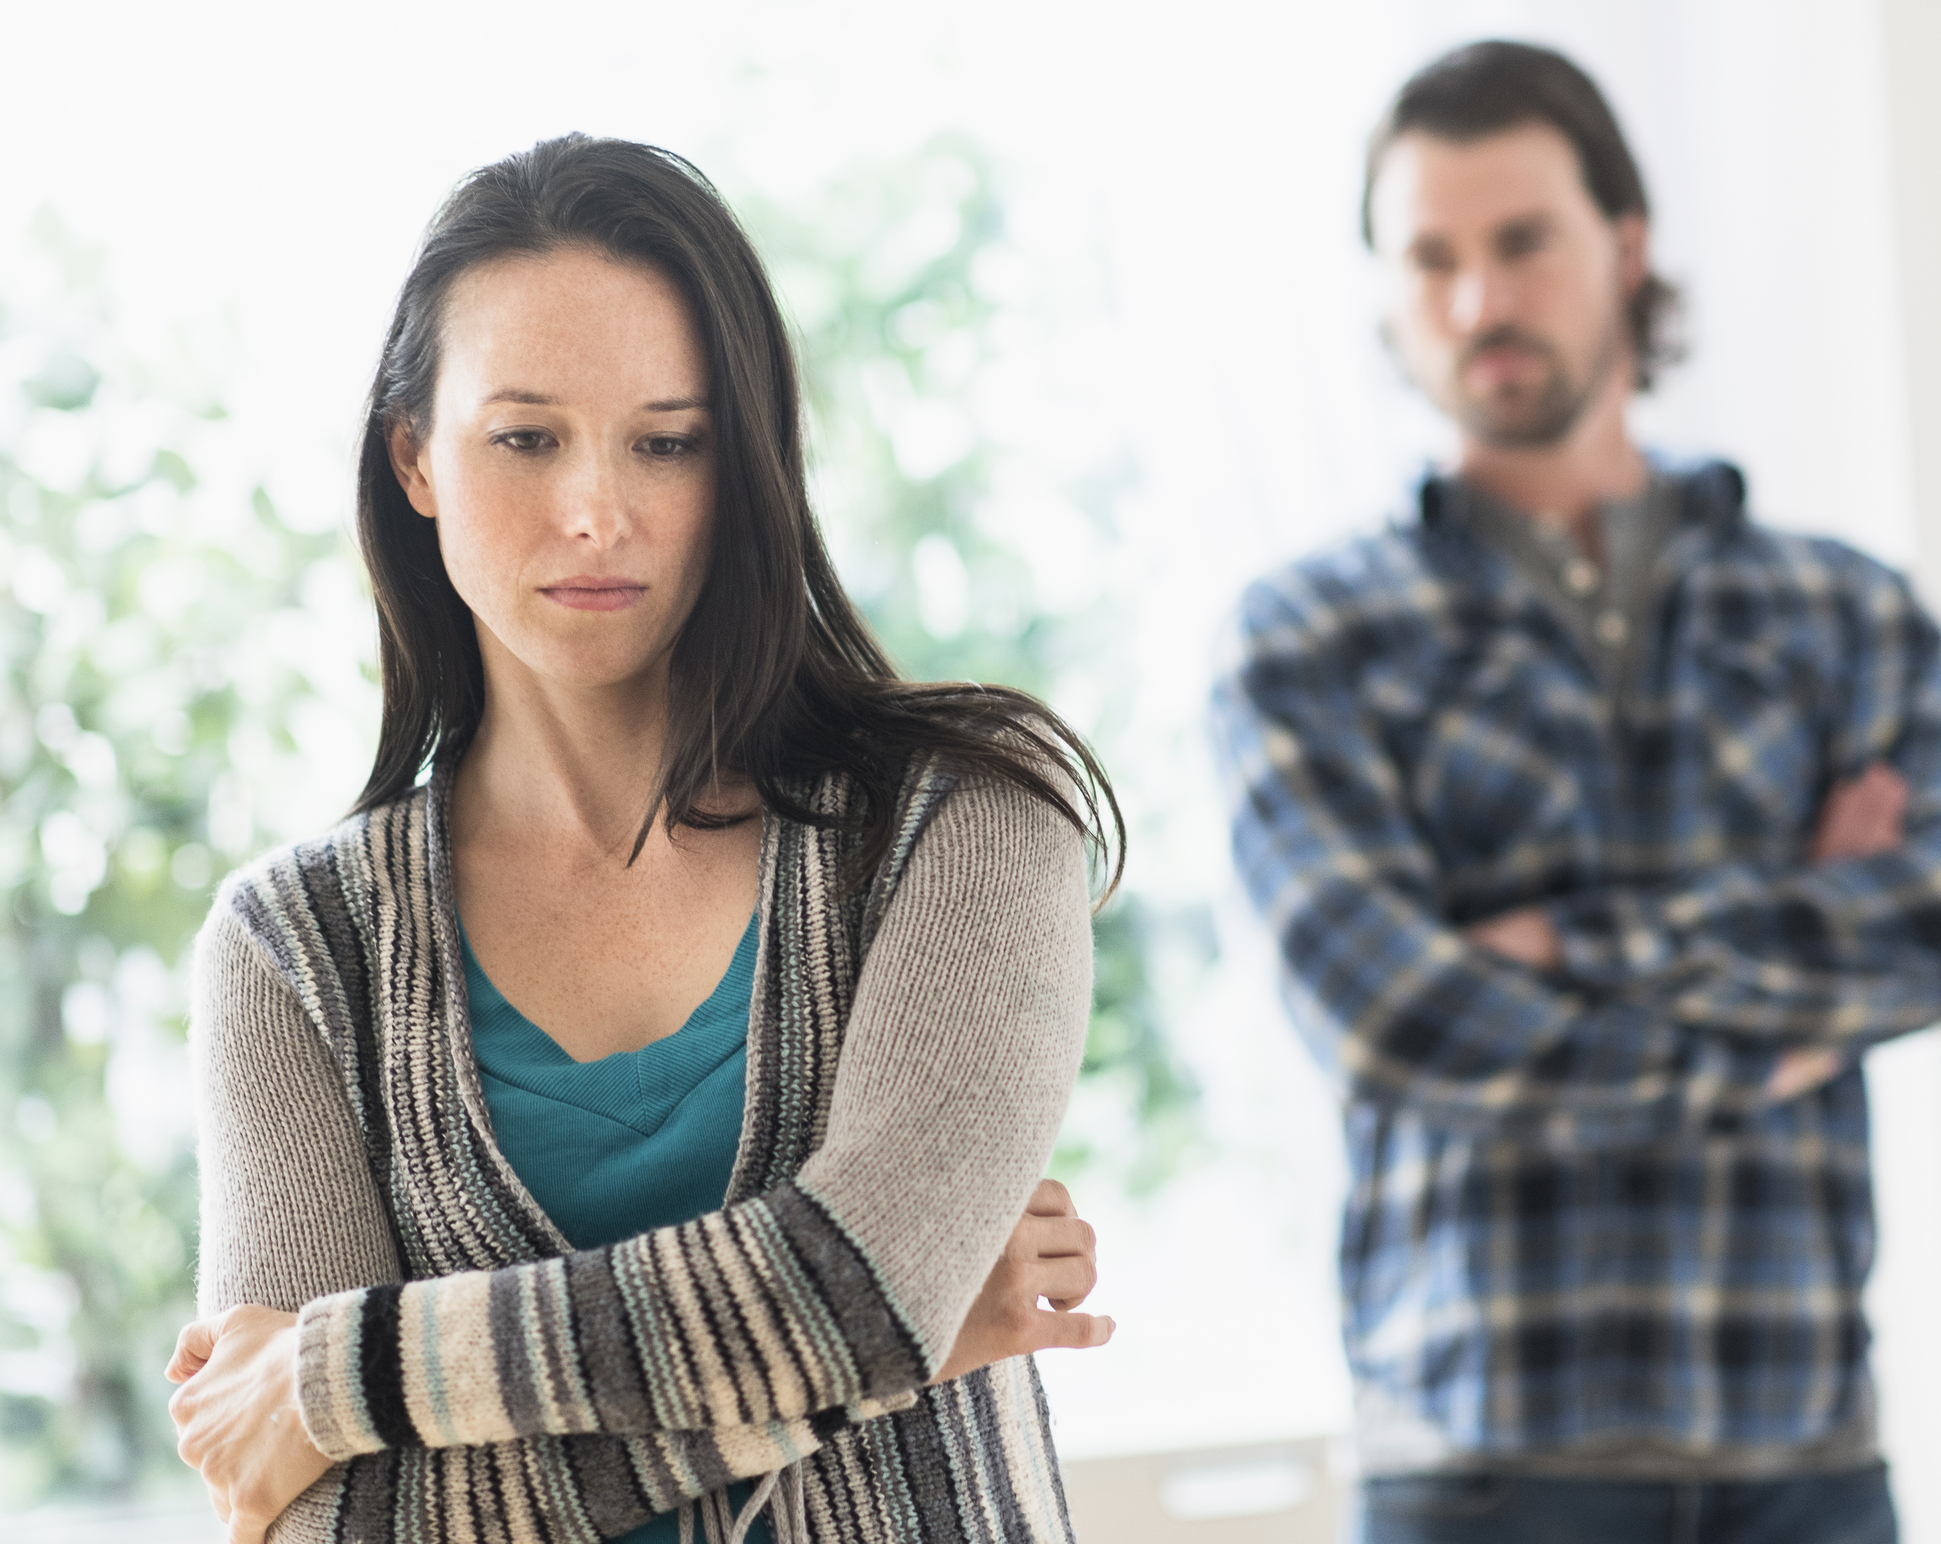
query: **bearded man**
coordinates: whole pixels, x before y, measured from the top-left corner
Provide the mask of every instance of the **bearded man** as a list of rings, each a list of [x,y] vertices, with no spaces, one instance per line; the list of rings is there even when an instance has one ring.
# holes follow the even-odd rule
[[[1340,1262],[1370,1541],[1891,1541],[1896,1529],[1877,1443],[1861,1293],[1874,1249],[1862,1053],[1941,1017],[1941,677],[1936,632],[1900,577],[1837,542],[1782,534],[1748,520],[1741,474],[1721,462],[1675,467],[1644,455],[1626,429],[1626,402],[1664,361],[1669,290],[1650,271],[1646,192],[1616,122],[1592,80],[1556,52],[1496,41],[1458,49],[1410,79],[1372,140],[1363,230],[1390,282],[1385,335],[1415,382],[1455,422],[1456,459],[1421,483],[1413,516],[1382,534],[1298,563],[1251,587],[1215,713],[1233,786],[1237,864],[1276,937],[1287,998],[1306,1040],[1340,1080],[1352,1169]]]

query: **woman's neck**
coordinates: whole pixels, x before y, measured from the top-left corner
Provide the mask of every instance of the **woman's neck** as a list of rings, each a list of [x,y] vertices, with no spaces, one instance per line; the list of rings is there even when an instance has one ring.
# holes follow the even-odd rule
[[[591,854],[615,853],[623,862],[630,856],[648,812],[647,798],[664,750],[667,694],[665,669],[653,680],[590,688],[543,680],[482,640],[485,669],[485,705],[478,729],[459,767],[454,792],[454,838],[462,847],[479,838],[491,843],[537,839],[566,844]]]

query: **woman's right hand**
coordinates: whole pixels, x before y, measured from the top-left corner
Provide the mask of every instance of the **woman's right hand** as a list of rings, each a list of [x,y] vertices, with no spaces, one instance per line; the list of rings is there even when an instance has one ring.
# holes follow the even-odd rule
[[[243,1305],[184,1327],[165,1375],[180,1386],[168,1408],[179,1430],[178,1453],[202,1475],[219,1519],[227,1525],[230,1544],[261,1544],[274,1520],[331,1466],[302,1425],[298,1391],[297,1316],[258,1306]]]
[[[1096,1283],[1095,1234],[1091,1226],[1078,1217],[1066,1187],[1054,1180],[1041,1180],[996,1265],[991,1270],[933,1383],[946,1381],[1002,1359],[1055,1347],[1088,1348],[1106,1344],[1116,1328],[1111,1317],[1073,1312]],[[1050,1310],[1039,1307],[1041,1297],[1050,1303]]]

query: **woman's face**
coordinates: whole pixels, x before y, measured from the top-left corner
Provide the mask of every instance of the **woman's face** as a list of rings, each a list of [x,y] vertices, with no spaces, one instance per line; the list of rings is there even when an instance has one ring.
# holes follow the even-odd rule
[[[446,570],[476,619],[489,684],[503,688],[517,675],[570,688],[657,688],[707,572],[716,480],[707,373],[699,338],[682,296],[662,273],[581,247],[537,257],[513,256],[478,265],[458,278],[448,296],[430,433],[420,441],[401,429],[391,438],[392,461],[414,509],[435,521]]]

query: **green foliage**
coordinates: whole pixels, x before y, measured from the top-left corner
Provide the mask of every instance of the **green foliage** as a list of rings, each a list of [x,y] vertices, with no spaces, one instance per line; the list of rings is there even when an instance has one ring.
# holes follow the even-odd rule
[[[1113,500],[1131,483],[1130,455],[1111,433],[1085,432],[1083,395],[1060,394],[1044,337],[1095,275],[1056,276],[1037,271],[1011,241],[997,169],[975,144],[946,136],[910,158],[861,165],[800,207],[740,201],[798,326],[812,421],[818,507],[845,581],[901,670],[914,678],[996,681],[1040,694],[1110,756],[1132,686],[1123,673],[1125,612],[1113,591]],[[1194,1085],[1164,1035],[1151,958],[1164,939],[1186,939],[1201,964],[1211,951],[1201,920],[1122,892],[1095,925],[1098,992],[1083,1076],[1110,1084],[1114,1102],[1135,1115],[1109,1136],[1068,1129],[1057,1167],[1069,1179],[1100,1168],[1135,1192],[1168,1178],[1197,1135]],[[1071,454],[1046,463],[1045,420],[1072,424]]]
[[[51,1493],[127,1494],[155,1476],[180,1477],[159,1370],[193,1305],[189,1276],[196,1211],[183,1019],[187,943],[206,911],[214,879],[266,838],[251,810],[251,786],[297,755],[290,728],[316,689],[291,662],[319,622],[304,593],[324,567],[345,568],[338,538],[289,531],[259,488],[234,497],[203,487],[197,461],[234,462],[220,452],[220,412],[117,359],[98,304],[78,293],[29,329],[0,318],[0,354],[17,367],[0,409],[0,1015],[0,1495],[13,1502]]]

